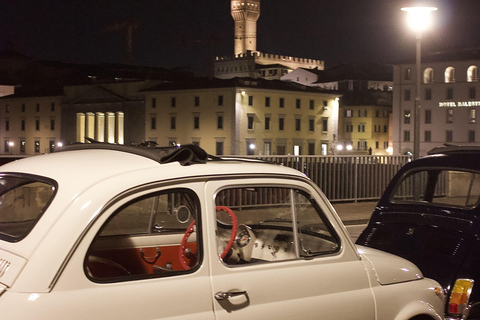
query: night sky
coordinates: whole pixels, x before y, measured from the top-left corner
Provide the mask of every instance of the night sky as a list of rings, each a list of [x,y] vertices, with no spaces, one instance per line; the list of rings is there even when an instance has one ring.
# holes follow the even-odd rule
[[[179,67],[191,67],[200,75],[207,75],[211,69],[214,56],[233,54],[233,33],[234,23],[230,13],[230,0],[0,0],[0,50],[8,40],[15,50],[37,59],[79,63],[126,63],[125,32],[113,33],[104,32],[108,25],[127,20],[136,21],[138,27],[135,32],[134,43],[134,63],[140,65],[170,68]],[[396,60],[414,57],[414,35],[406,28],[405,15],[399,8],[408,4],[409,0],[262,0],[260,17],[257,26],[257,49],[261,52],[324,60],[327,68],[341,64],[370,61],[393,64]],[[480,0],[431,0],[440,9],[434,13],[435,26],[424,35],[423,50],[441,50],[464,46],[480,46]]]

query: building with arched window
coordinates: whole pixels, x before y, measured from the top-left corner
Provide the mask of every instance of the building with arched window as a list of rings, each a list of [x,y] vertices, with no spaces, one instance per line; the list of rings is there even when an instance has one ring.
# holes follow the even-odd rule
[[[421,75],[423,79],[421,83],[421,90],[418,94],[420,101],[420,155],[425,155],[431,149],[444,144],[471,145],[480,145],[480,124],[476,117],[480,108],[480,84],[478,80],[478,66],[480,66],[480,49],[461,50],[422,55]],[[414,60],[400,63],[394,66],[393,121],[392,125],[394,154],[404,154],[413,152],[414,138],[414,123],[416,91],[416,65]]]

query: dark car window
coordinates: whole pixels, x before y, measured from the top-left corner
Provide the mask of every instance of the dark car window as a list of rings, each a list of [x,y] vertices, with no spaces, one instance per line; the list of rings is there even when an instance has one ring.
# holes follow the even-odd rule
[[[54,197],[56,190],[56,185],[53,181],[33,176],[25,176],[3,175],[0,178],[0,238],[10,242],[16,242],[21,240],[26,237],[33,228]]]
[[[405,175],[399,182],[389,200],[394,203],[408,203],[412,202],[419,203],[427,203],[433,205],[437,205],[468,208],[473,208],[478,205],[480,198],[480,174],[476,172],[446,169],[436,169],[420,170],[411,172]]]

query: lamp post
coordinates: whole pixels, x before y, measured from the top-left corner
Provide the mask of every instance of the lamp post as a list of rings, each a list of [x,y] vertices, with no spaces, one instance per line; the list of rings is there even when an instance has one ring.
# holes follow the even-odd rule
[[[423,31],[427,29],[430,23],[430,13],[438,9],[435,7],[422,7],[405,7],[400,10],[408,12],[408,20],[410,27],[415,31],[416,45],[416,93],[414,109],[414,145],[413,158],[416,159],[420,157],[420,101],[421,101],[420,97],[421,61],[421,42],[423,34]]]

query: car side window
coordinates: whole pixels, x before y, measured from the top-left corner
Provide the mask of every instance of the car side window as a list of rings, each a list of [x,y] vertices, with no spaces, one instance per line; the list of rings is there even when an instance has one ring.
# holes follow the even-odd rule
[[[434,170],[424,170],[414,171],[406,175],[397,185],[390,199],[393,203],[411,202],[426,203],[426,204],[468,208],[474,208],[479,204],[480,198],[480,173],[447,169],[443,170],[436,169]]]
[[[323,213],[313,199],[305,192],[291,188],[271,187],[238,187],[221,190],[215,197],[217,226],[217,241],[218,255],[226,265],[237,265],[288,260],[311,257],[333,253],[339,250],[340,246],[338,238],[333,232]]]
[[[102,282],[108,282],[155,277],[168,276],[193,270],[198,266],[201,259],[200,232],[200,207],[198,198],[193,191],[186,189],[176,189],[147,195],[131,201],[116,210],[102,227],[90,246],[85,261],[85,269],[88,277],[95,281]]]

